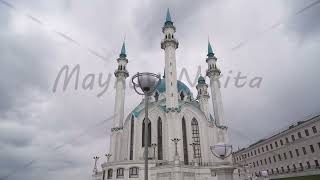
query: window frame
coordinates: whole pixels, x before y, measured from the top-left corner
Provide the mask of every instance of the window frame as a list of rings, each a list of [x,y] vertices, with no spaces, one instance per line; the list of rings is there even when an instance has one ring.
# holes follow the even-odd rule
[[[116,178],[124,178],[124,168],[118,168],[116,174]]]
[[[134,178],[139,177],[139,167],[130,167],[129,170],[129,178]]]

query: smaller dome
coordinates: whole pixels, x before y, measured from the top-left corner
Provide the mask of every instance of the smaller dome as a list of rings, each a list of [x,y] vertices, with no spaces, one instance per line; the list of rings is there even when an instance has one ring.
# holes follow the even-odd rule
[[[182,91],[188,95],[188,96],[192,96],[192,92],[190,90],[184,83],[179,80],[177,80],[177,89],[179,94]],[[158,85],[157,90],[161,95],[161,93],[165,93],[166,89],[165,79],[161,79],[160,82],[159,87]]]
[[[198,79],[198,84],[206,84],[205,79],[201,74]]]

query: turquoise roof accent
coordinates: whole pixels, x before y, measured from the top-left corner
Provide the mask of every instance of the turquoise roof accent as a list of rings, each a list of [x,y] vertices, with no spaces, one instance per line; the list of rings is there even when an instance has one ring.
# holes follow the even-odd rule
[[[207,56],[209,57],[213,57],[214,55],[212,47],[209,41],[208,42],[208,52]]]
[[[184,91],[188,96],[192,96],[192,93],[188,87],[182,82],[178,80],[177,79],[177,84],[178,92]],[[161,93],[165,93],[166,90],[165,79],[161,79],[160,82],[159,86],[157,88],[158,92]]]
[[[125,58],[127,56],[126,53],[125,43],[124,41],[121,49],[121,52],[119,57],[121,58]]]
[[[170,13],[169,8],[167,10],[166,17],[165,26],[172,26],[173,24]]]
[[[172,22],[170,13],[169,8],[167,8],[166,21],[167,22]]]
[[[205,79],[201,74],[198,79],[198,84],[206,84]]]

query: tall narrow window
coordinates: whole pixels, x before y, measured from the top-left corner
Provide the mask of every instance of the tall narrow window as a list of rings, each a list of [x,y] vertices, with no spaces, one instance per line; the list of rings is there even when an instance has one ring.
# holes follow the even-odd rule
[[[192,129],[192,136],[193,142],[197,144],[194,149],[195,153],[194,151],[195,158],[199,158],[201,161],[201,155],[200,140],[199,128],[198,121],[194,118],[193,118],[191,123]]]
[[[137,167],[132,167],[130,168],[129,169],[129,178],[135,178],[139,177],[139,168]]]
[[[317,129],[316,126],[314,126],[312,127],[313,133],[317,133]]]
[[[157,100],[158,102],[159,95],[160,94],[156,91],[154,97],[156,102]]]
[[[112,179],[113,173],[113,169],[108,169],[107,174],[107,179]]]
[[[184,100],[184,96],[185,97],[183,92],[181,90],[180,96],[181,100]]]
[[[104,169],[103,172],[102,180],[105,180],[105,176],[106,172]]]
[[[161,160],[163,159],[163,151],[162,136],[162,121],[160,117],[158,119],[158,159]]]
[[[124,168],[118,168],[117,171],[116,177],[119,178],[123,178],[124,176]]]
[[[131,126],[130,141],[130,155],[129,159],[132,160],[133,160],[133,151],[134,137],[134,118],[132,115],[131,120]]]
[[[188,164],[189,163],[188,160],[188,146],[186,132],[186,124],[184,116],[182,119],[182,126],[183,140],[183,144],[184,160],[184,164]]]
[[[144,147],[145,143],[144,145],[145,141],[144,143],[145,139],[145,119],[143,120],[142,129],[142,147]],[[149,120],[148,127],[148,146],[151,147],[151,123]]]

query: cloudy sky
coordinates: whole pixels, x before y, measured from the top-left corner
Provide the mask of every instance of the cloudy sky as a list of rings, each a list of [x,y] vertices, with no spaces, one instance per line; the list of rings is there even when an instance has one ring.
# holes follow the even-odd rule
[[[319,76],[320,38],[320,0],[271,0],[263,2],[252,0],[239,1],[235,0],[175,1],[170,0],[158,2],[147,0],[114,1],[100,0],[85,1],[67,0],[46,1],[0,0],[0,171],[0,179],[16,180],[25,179],[60,179],[75,178],[81,180],[88,180],[92,172],[94,154],[101,156],[108,151],[109,136],[114,100],[114,78],[113,73],[116,67],[116,60],[125,36],[129,61],[128,68],[131,75],[139,71],[163,72],[164,61],[163,52],[160,48],[161,30],[164,21],[166,8],[169,7],[177,30],[176,36],[181,44],[177,52],[178,73],[185,67],[192,83],[200,68],[203,75],[206,68],[205,60],[208,35],[218,58],[218,65],[222,71],[222,92],[226,124],[229,126],[230,138],[235,147],[243,147],[269,135],[296,121],[305,119],[320,112]],[[61,83],[53,93],[53,86],[59,71],[65,64],[72,68],[78,64],[80,65],[79,89],[69,87],[63,92]],[[125,112],[129,113],[142,99],[127,87]],[[86,74],[95,74],[95,81],[93,89],[84,89],[80,86]],[[103,91],[98,82],[100,73],[103,81],[109,81],[108,89],[100,98],[96,95]],[[233,84],[238,73],[246,77],[244,87],[238,88]],[[249,82],[258,76],[263,79],[259,88],[249,86]],[[183,76],[182,81],[188,84],[187,77]],[[190,87],[195,95],[195,87]],[[106,161],[103,157],[100,162]]]

